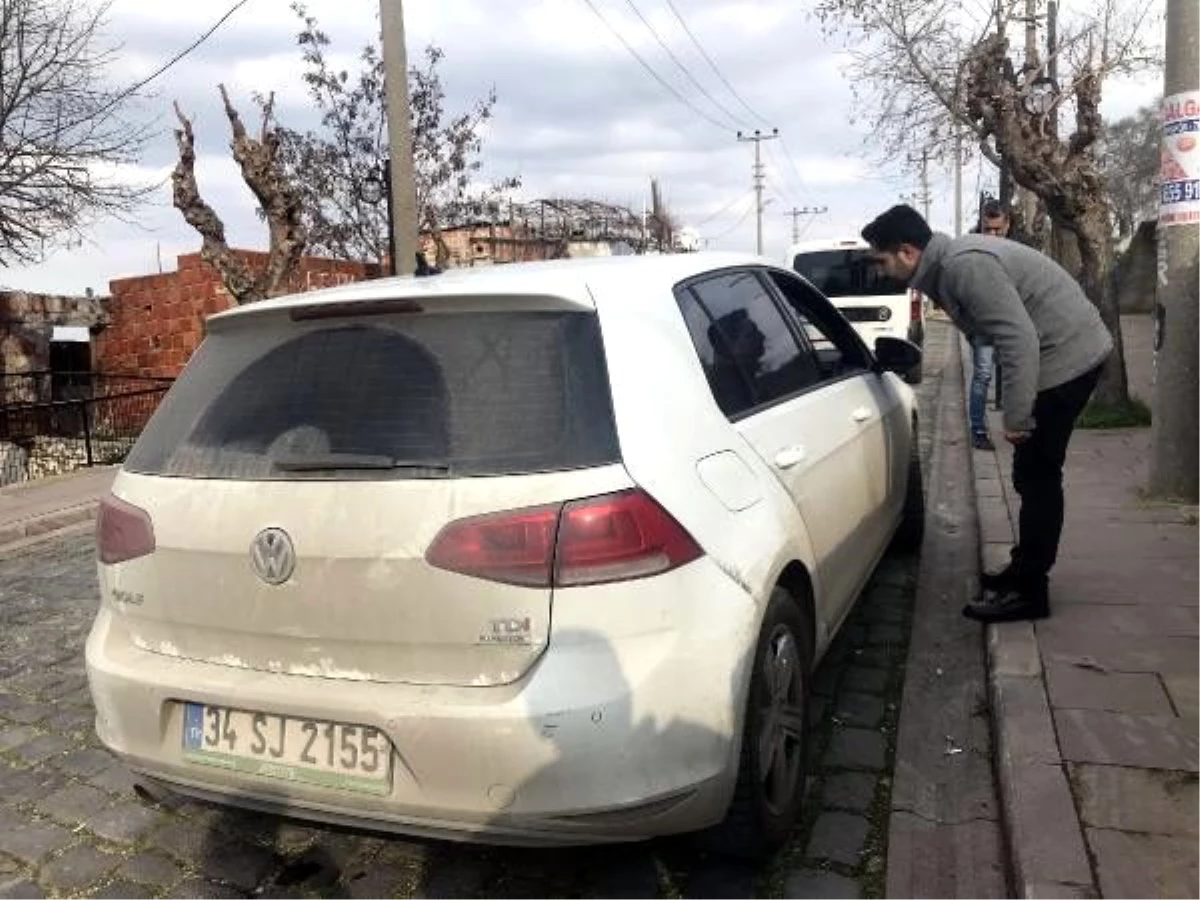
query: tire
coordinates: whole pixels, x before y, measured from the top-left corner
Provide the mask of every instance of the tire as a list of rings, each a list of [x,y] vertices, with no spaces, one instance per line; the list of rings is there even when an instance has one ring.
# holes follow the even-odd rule
[[[725,819],[706,835],[706,845],[720,853],[745,859],[762,860],[784,847],[800,817],[807,777],[807,730],[812,648],[811,627],[806,613],[787,591],[778,586],[772,593],[754,653],[754,662],[747,702],[735,793]],[[764,776],[764,761],[768,767]]]
[[[918,442],[918,431],[914,420],[904,503],[901,520],[893,540],[893,548],[903,553],[919,553],[923,541],[925,524],[925,500]]]

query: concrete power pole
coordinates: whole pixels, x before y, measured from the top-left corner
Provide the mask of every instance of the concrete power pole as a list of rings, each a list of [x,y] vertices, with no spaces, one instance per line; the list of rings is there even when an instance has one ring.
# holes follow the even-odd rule
[[[778,139],[778,129],[774,128],[768,136],[757,130],[751,135],[743,135],[742,131],[737,132],[737,141],[742,142],[754,142],[754,152],[753,181],[756,194],[756,251],[760,256],[763,251],[763,234],[762,230],[763,208],[764,170],[761,161],[761,141]]]
[[[381,31],[385,72],[387,117],[389,135],[391,204],[390,212],[393,250],[392,274],[405,275],[414,273],[418,246],[415,176],[412,149],[412,138],[407,78],[407,63],[402,0],[380,0]]]
[[[1200,5],[1194,0],[1168,0],[1166,18],[1166,57],[1163,110],[1163,160],[1157,245],[1158,255],[1155,315],[1155,377],[1149,487],[1151,494],[1194,502],[1198,500],[1198,403],[1200,399],[1200,373],[1198,369],[1198,311],[1200,295],[1200,165],[1195,161],[1196,151],[1182,148],[1184,140],[1200,138]]]
[[[800,234],[799,231],[799,219],[801,216],[810,215],[814,216],[823,214],[828,211],[827,207],[805,207],[801,208],[794,208],[784,214],[792,218],[792,240],[793,244],[798,243]]]

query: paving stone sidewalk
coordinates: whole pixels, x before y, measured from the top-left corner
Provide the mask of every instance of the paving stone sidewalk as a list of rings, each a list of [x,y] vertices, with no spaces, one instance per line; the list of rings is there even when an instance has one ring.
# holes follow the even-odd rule
[[[990,689],[998,749],[998,767],[1016,889],[1022,896],[1197,897],[1198,711],[1198,562],[1196,508],[1148,502],[1143,496],[1150,437],[1148,428],[1110,431],[1076,431],[1065,467],[1067,515],[1060,555],[1051,583],[1052,617],[1036,623],[1014,623],[988,627]],[[1012,448],[998,440],[998,451],[973,453],[983,566],[996,568],[1006,563],[1020,504],[1011,483]],[[1003,435],[998,413],[992,412],[993,436]]]

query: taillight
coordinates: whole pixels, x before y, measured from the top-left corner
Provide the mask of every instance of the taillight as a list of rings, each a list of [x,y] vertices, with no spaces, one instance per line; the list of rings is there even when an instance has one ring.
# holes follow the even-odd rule
[[[634,579],[659,574],[685,564],[703,555],[701,549],[684,529],[649,496],[639,489],[557,505],[468,518],[450,524],[436,537],[425,556],[431,566],[489,580],[542,588],[576,586]]]
[[[446,526],[431,545],[426,554],[426,561],[435,567],[490,580],[537,587],[550,587],[554,550],[561,505],[529,509],[463,519]]]
[[[909,288],[910,304],[910,321],[915,322],[921,321],[923,301],[923,296],[919,290]]]
[[[660,506],[644,492],[635,490],[565,504],[558,539],[554,583],[558,586],[593,584],[639,578],[662,573],[692,561],[701,555],[701,550],[689,534]]]
[[[100,501],[96,527],[97,552],[100,561],[106,564],[114,564],[134,559],[154,552],[156,544],[151,518],[145,510],[109,494]]]

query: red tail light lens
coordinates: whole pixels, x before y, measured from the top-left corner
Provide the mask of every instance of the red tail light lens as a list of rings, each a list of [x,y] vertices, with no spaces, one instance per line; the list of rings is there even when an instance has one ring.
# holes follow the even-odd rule
[[[555,586],[570,586],[626,580],[664,573],[697,558],[703,553],[690,535],[660,506],[643,491],[629,491],[570,503],[564,507],[558,540]]]
[[[921,320],[922,312],[923,296],[919,290],[909,288],[910,304],[910,321],[917,322]]]
[[[152,522],[148,512],[110,494],[100,501],[96,529],[97,554],[101,562],[110,565],[134,559],[154,552],[156,545]]]
[[[452,523],[439,534],[425,555],[429,565],[493,581],[543,588],[589,585],[658,575],[701,557],[702,550],[680,524],[643,491],[633,490],[570,503],[465,519]]]
[[[506,583],[549,588],[551,583],[555,542],[561,505],[550,506],[465,519],[452,523],[442,530],[427,551],[426,560],[431,566],[467,575]]]

